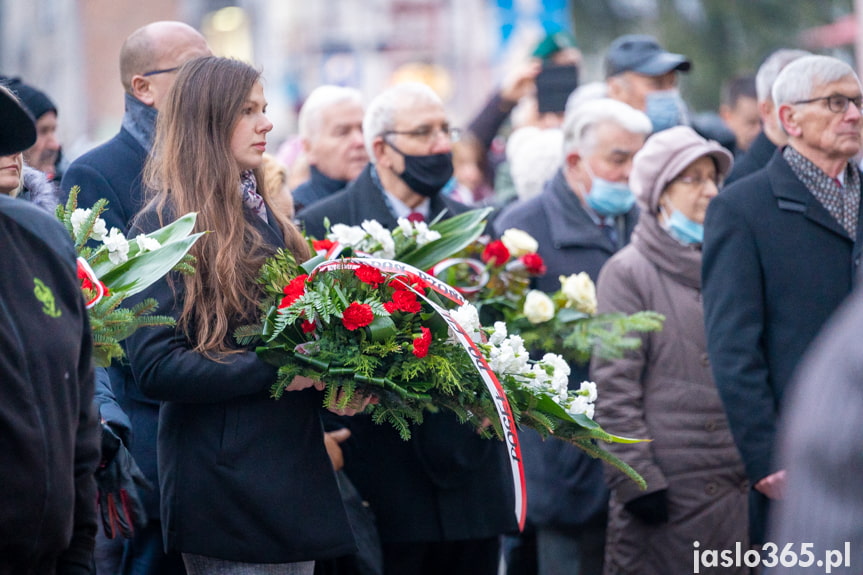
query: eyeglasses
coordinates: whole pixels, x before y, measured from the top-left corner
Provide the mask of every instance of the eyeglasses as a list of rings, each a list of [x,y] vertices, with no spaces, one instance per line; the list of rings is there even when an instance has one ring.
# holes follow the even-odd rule
[[[179,66],[165,69],[160,69],[154,70],[141,74],[142,76],[146,77],[161,74],[174,72],[178,70]]]
[[[848,109],[849,103],[853,102],[856,109],[860,110],[863,105],[863,96],[849,97],[838,93],[833,95],[792,102],[795,104],[805,104],[812,103],[823,100],[826,100],[828,108],[831,112],[838,114],[844,114]]]
[[[711,182],[718,187],[721,185],[721,180],[719,176],[712,178],[707,178],[691,176],[681,176],[672,180],[672,183],[679,182],[697,189],[702,190],[707,183],[707,182]]]
[[[403,135],[414,139],[422,143],[431,143],[438,134],[442,134],[453,142],[459,141],[462,131],[458,128],[448,126],[444,126],[439,128],[430,126],[423,126],[414,130],[406,131],[402,131],[390,130],[383,133],[382,136],[395,135]]]

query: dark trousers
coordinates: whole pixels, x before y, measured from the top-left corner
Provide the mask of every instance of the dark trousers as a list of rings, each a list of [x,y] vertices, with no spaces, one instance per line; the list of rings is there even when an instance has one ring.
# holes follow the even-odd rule
[[[499,537],[459,541],[423,543],[383,543],[384,575],[497,575],[500,558]]]

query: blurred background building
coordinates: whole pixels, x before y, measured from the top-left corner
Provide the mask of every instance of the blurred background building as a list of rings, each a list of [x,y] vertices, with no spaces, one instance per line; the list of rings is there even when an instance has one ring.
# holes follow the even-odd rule
[[[134,29],[154,20],[178,19],[201,29],[217,54],[242,58],[262,68],[275,129],[271,141],[276,145],[295,131],[296,112],[306,94],[322,82],[355,86],[370,98],[390,83],[412,78],[427,82],[442,95],[457,123],[465,124],[498,85],[507,68],[527,56],[546,31],[573,31],[585,56],[581,78],[585,82],[602,78],[602,56],[611,38],[627,32],[643,32],[657,34],[668,49],[687,54],[695,64],[683,88],[690,102],[701,108],[716,108],[721,80],[739,71],[754,71],[764,56],[778,47],[811,46],[825,35],[820,28],[844,17],[855,22],[853,0],[753,0],[391,0],[0,0],[0,74],[16,76],[48,93],[58,104],[61,137],[67,157],[73,157],[117,132],[123,111],[117,56],[123,40]],[[827,32],[824,50],[852,60],[856,28],[838,46],[834,34]]]

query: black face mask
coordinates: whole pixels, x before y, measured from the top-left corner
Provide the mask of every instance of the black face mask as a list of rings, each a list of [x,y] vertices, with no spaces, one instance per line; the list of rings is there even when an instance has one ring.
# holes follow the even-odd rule
[[[401,179],[415,192],[426,197],[436,196],[452,177],[454,170],[451,152],[419,156],[420,155],[407,155],[393,145],[387,142],[390,147],[403,156],[405,164],[404,171],[400,174],[395,174]]]

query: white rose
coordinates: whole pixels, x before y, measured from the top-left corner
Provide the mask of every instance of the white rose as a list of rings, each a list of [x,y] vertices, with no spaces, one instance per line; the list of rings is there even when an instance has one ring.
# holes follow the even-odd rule
[[[538,242],[529,234],[519,229],[513,228],[506,230],[500,239],[510,253],[513,258],[517,258],[529,253],[535,253],[538,249]]]
[[[560,276],[561,289],[567,300],[567,307],[572,307],[584,313],[591,315],[595,314],[597,305],[595,285],[586,272],[582,272],[568,276]]]
[[[120,265],[128,260],[129,244],[122,232],[117,228],[112,228],[107,237],[103,241],[109,253],[109,260],[116,265]]]
[[[550,297],[541,291],[537,290],[530,290],[526,296],[523,311],[528,320],[533,324],[538,324],[548,321],[554,317],[555,313],[555,307],[553,302]]]

